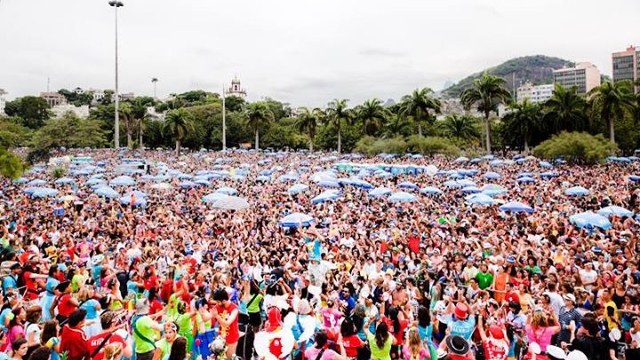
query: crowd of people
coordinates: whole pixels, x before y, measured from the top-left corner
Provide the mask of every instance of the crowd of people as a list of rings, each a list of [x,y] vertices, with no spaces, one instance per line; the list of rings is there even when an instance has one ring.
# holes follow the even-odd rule
[[[0,221],[2,290],[0,320],[0,360],[105,360],[265,359],[348,360],[525,359],[640,359],[640,272],[638,268],[640,195],[640,162],[615,162],[593,166],[579,166],[560,162],[550,165],[531,158],[502,159],[453,159],[441,157],[338,157],[331,154],[231,152],[195,152],[176,158],[173,153],[149,150],[137,153],[109,150],[67,151],[54,164],[35,166],[22,179],[0,181]],[[250,207],[234,210],[216,208],[202,198],[219,190],[246,200]],[[588,211],[606,223],[573,221],[570,216]],[[491,197],[496,203],[474,204],[468,194],[477,192]],[[119,186],[109,181],[123,174],[130,175],[134,183]],[[518,201],[531,209],[501,209],[499,205]],[[334,196],[316,201],[315,196],[336,185]],[[567,196],[566,189],[580,185],[587,191]],[[65,181],[53,179],[61,167],[66,174]],[[281,221],[290,214],[300,215],[295,223]],[[124,158],[142,159],[133,168]],[[465,178],[467,187],[456,186],[456,178]],[[503,192],[485,193],[482,189],[504,188]],[[404,193],[398,202],[386,193]],[[120,196],[112,197],[105,189],[108,185]],[[52,187],[48,194],[32,187]],[[525,175],[531,181],[515,181]]]

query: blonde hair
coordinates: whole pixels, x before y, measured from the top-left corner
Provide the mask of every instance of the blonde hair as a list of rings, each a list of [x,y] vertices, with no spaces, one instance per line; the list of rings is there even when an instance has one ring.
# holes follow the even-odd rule
[[[80,288],[76,296],[78,301],[86,301],[89,297],[89,290],[85,287],[81,287],[83,288]]]
[[[415,356],[419,355],[422,346],[422,342],[418,333],[417,328],[411,328],[409,332],[408,338],[409,352],[411,356]]]
[[[104,360],[117,360],[121,358],[122,352],[122,344],[118,343],[113,343],[106,345],[104,348]]]

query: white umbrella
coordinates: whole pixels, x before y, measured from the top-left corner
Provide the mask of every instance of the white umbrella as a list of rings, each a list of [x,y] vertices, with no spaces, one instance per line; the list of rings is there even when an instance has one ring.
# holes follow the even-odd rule
[[[217,200],[213,203],[213,207],[215,208],[227,210],[241,210],[249,208],[250,204],[244,199],[239,197],[233,196],[226,196]]]

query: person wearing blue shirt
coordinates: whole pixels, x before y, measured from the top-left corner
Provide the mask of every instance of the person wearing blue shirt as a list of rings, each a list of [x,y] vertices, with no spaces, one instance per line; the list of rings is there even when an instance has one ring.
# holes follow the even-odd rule
[[[41,302],[42,312],[42,321],[52,320],[51,319],[50,309],[56,296],[55,288],[61,282],[55,278],[59,272],[58,265],[53,265],[49,268],[49,272],[45,288],[45,294],[42,298]]]
[[[350,291],[346,286],[341,292],[339,296],[343,309],[346,314],[350,314],[353,309],[354,309],[356,305],[356,301],[354,297],[351,295]]]
[[[476,326],[475,318],[469,316],[469,307],[465,304],[459,303],[455,306],[454,313],[450,317],[450,318],[447,322],[447,327],[451,336],[460,336],[466,340],[470,340]]]
[[[11,273],[5,276],[2,282],[3,292],[3,294],[7,294],[8,290],[11,289],[15,289],[19,286],[17,286],[17,281],[21,268],[19,263],[15,263],[17,264],[14,264],[10,267]]]

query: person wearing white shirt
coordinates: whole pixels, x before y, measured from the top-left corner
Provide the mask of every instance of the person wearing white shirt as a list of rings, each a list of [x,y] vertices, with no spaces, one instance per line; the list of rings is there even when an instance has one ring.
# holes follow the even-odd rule
[[[580,278],[583,285],[587,290],[590,290],[591,286],[596,282],[598,275],[598,274],[594,269],[594,265],[590,262],[585,263],[585,268],[580,270],[579,273]]]

